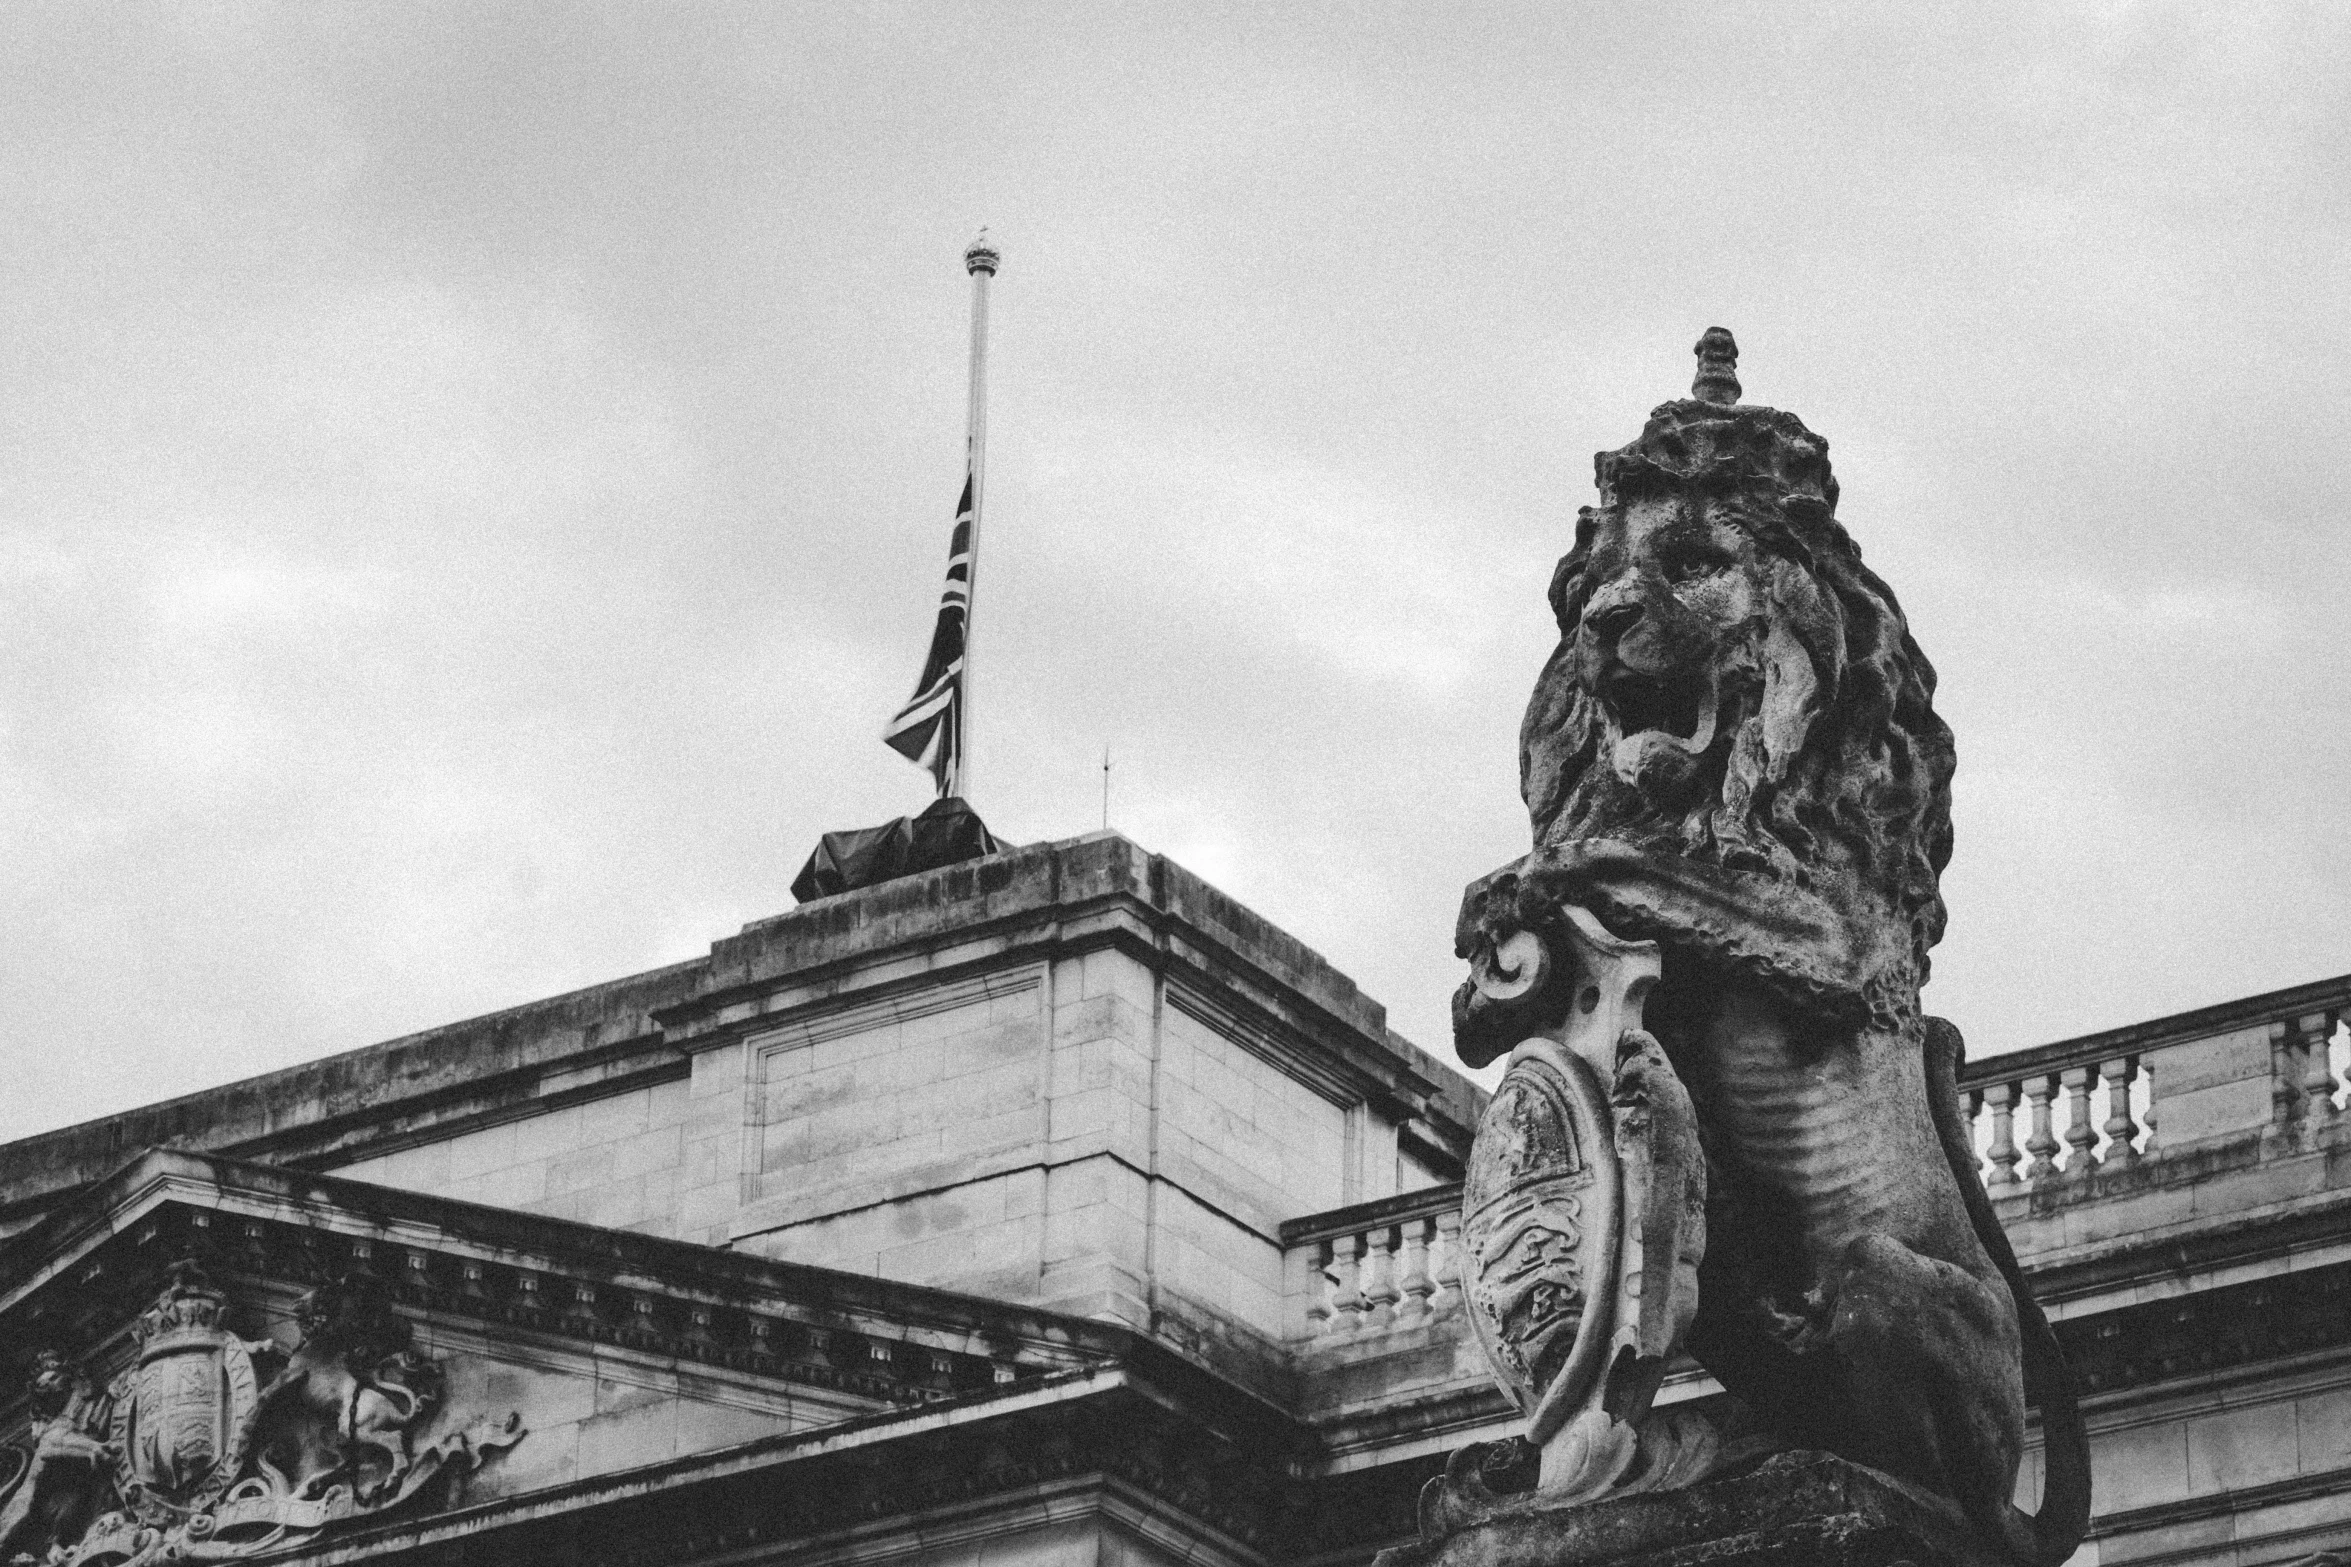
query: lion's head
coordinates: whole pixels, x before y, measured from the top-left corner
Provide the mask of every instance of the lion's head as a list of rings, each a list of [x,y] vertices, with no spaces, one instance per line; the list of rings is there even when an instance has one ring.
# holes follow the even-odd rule
[[[54,1349],[44,1348],[36,1352],[32,1373],[28,1381],[28,1400],[35,1415],[42,1419],[53,1418],[63,1412],[80,1386],[81,1379],[75,1367]]]
[[[1932,709],[1933,671],[1911,637],[1898,605],[1834,515],[1838,492],[1823,441],[1788,412],[1737,404],[1729,334],[1714,328],[1701,343],[1698,397],[1659,406],[1636,442],[1595,458],[1600,505],[1581,510],[1573,549],[1558,565],[1550,592],[1562,639],[1539,680],[1521,732],[1522,783],[1538,850],[1679,860],[1671,877],[1706,876],[1718,895],[1766,905],[1815,904],[1848,953],[1842,964],[1765,951],[1745,956],[1764,970],[1843,971],[1878,1015],[1909,1011],[1945,921],[1937,879],[1950,854],[1951,733]],[[1632,925],[1672,925],[1671,913],[1633,909]],[[1689,938],[1692,931],[1650,929],[1633,933]]]

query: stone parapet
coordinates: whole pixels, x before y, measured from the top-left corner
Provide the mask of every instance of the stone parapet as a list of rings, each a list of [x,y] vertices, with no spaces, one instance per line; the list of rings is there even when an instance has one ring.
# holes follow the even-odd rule
[[[2228,1148],[2251,1137],[2274,1147],[2316,1147],[2343,1123],[2344,1067],[2351,1054],[2341,1021],[2351,1009],[2351,974],[2038,1047],[1972,1060],[1959,1073],[1990,1190],[2000,1198],[2113,1176],[2160,1151],[2168,1155]]]

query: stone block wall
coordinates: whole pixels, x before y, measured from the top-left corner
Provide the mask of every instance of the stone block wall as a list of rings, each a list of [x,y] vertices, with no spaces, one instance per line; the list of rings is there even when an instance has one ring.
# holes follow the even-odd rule
[[[1286,1218],[1383,1194],[1364,1192],[1365,1172],[1359,1165],[1362,1130],[1350,1106],[1285,1071],[1279,1061],[1253,1052],[1194,1008],[1177,1005],[1164,1019],[1161,1041],[1161,1164],[1171,1180],[1260,1231],[1270,1233]]]
[[[2093,1488],[2100,1520],[2099,1561],[2104,1565],[2145,1561],[2285,1560],[2351,1543],[2344,1488],[2351,1483],[2351,1377],[2341,1365],[2313,1367],[2247,1388],[2194,1387],[2093,1419]]]
[[[2179,1146],[2266,1126],[2272,1117],[2272,1054],[2268,1028],[2265,1024],[2170,1047],[2155,1058],[2156,1092],[2160,1097],[2160,1134],[2168,1145]]]
[[[532,1115],[357,1161],[335,1171],[348,1178],[608,1227],[678,1235],[679,1200],[688,1175],[685,1165],[688,1082],[677,1080]]]
[[[1353,1197],[1370,1181],[1384,1194],[1397,1177],[1393,1122],[1385,1124],[1385,1158],[1365,1160],[1367,1109],[1283,1054],[1282,1042],[1229,1016],[1209,997],[1164,995],[1164,980],[1132,952],[1105,947],[1074,958],[1007,968],[753,1036],[745,1043],[757,1155],[727,1239],[764,1255],[1146,1324],[1156,1304],[1276,1341],[1285,1333],[1280,1220]]]

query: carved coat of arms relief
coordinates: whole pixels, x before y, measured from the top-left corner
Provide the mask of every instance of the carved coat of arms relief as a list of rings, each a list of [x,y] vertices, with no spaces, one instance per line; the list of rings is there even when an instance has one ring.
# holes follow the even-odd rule
[[[1525,1440],[1540,1468],[1537,1488],[1548,1503],[1675,1484],[1711,1460],[1712,1431],[1650,1410],[1667,1365],[1680,1350],[1697,1302],[1696,1268],[1704,1250],[1705,1171],[1689,1097],[1655,1040],[1642,1027],[1642,1008],[1661,966],[1654,944],[1618,940],[1585,909],[1569,907],[1548,937],[1522,930],[1478,956],[1476,986],[1495,1003],[1541,1003],[1550,1016],[1523,1036],[1480,1123],[1463,1185],[1462,1272],[1469,1321],[1499,1384],[1528,1416]],[[1503,1504],[1472,1475],[1449,1473],[1437,1507],[1469,1517]]]
[[[440,1368],[410,1349],[411,1329],[377,1281],[359,1273],[312,1290],[296,1308],[297,1345],[242,1338],[229,1325],[231,1300],[192,1262],[182,1262],[132,1327],[132,1359],[103,1393],[55,1353],[43,1352],[32,1389],[34,1422],[27,1445],[0,1453],[0,1567],[148,1567],[167,1562],[225,1561],[292,1546],[344,1520],[381,1513],[416,1498],[434,1479],[461,1475],[526,1435],[518,1414],[444,1424]]]
[[[115,1386],[112,1430],[118,1491],[126,1511],[147,1525],[161,1525],[182,1520],[218,1500],[238,1474],[250,1438],[259,1385],[252,1352],[274,1353],[274,1344],[250,1343],[224,1327],[229,1301],[192,1263],[175,1264],[164,1292],[135,1324],[136,1358]]]
[[[1479,1138],[1465,1182],[1462,1241],[1471,1265],[1464,1273],[1471,1323],[1489,1359],[1503,1374],[1522,1407],[1531,1409],[1553,1383],[1582,1381],[1571,1362],[1582,1345],[1587,1359],[1598,1339],[1583,1333],[1595,1282],[1605,1291],[1614,1259],[1617,1174],[1613,1160],[1591,1157],[1610,1135],[1606,1101],[1588,1068],[1575,1057],[1547,1052],[1515,1064],[1489,1108],[1483,1125],[1494,1134]]]

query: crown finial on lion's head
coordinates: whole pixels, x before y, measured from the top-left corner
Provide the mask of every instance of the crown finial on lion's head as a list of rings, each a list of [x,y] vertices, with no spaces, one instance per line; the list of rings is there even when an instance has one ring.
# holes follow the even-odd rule
[[[1693,349],[1699,362],[1691,393],[1696,400],[1726,406],[1738,404],[1743,389],[1735,374],[1738,350],[1733,335],[1725,328],[1715,326],[1707,329]]]

